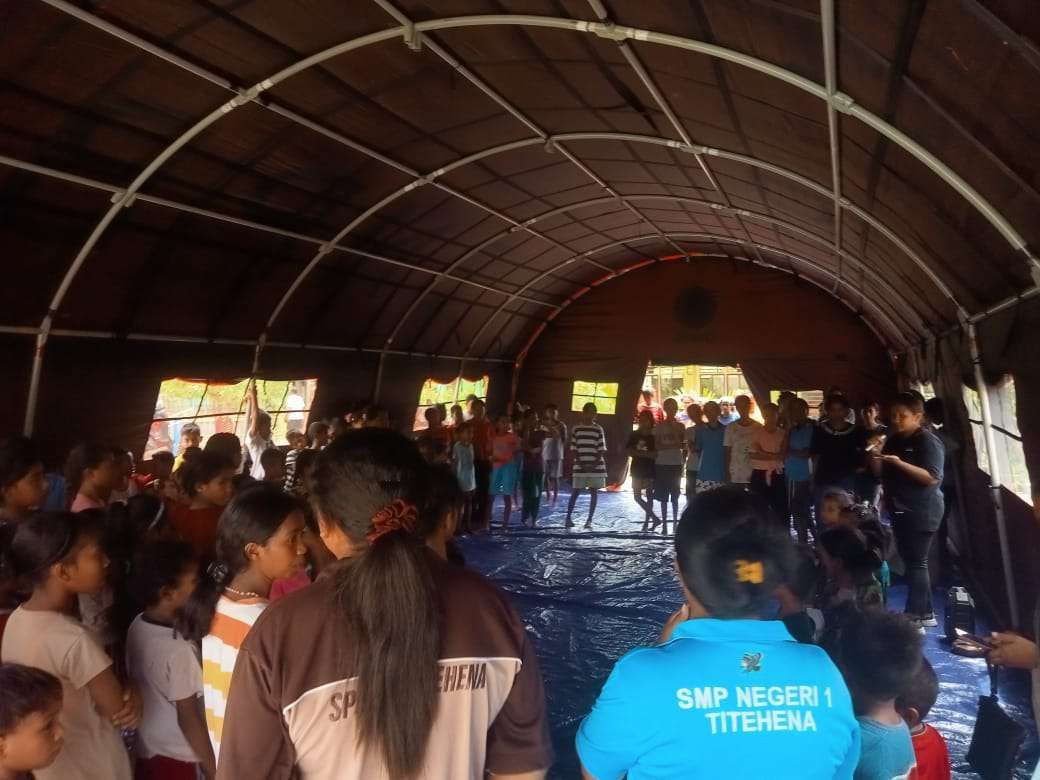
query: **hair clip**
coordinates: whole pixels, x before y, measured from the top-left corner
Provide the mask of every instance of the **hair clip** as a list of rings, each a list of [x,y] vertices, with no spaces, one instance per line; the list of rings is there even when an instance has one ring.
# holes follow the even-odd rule
[[[402,499],[396,499],[378,511],[372,518],[371,523],[372,529],[366,536],[368,543],[372,544],[381,537],[388,533],[398,530],[404,530],[410,532],[414,532],[418,519],[418,511],[415,505]]]
[[[229,573],[229,568],[227,564],[222,561],[217,560],[210,563],[206,570],[207,575],[218,585],[223,583],[227,580]]]
[[[738,582],[748,582],[754,584],[761,584],[764,580],[764,567],[762,561],[751,561],[741,559],[734,561],[734,566]]]

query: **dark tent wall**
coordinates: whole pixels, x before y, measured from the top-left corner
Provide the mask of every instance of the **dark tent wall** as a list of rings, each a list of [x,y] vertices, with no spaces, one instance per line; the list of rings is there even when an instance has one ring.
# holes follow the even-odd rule
[[[563,310],[534,342],[522,366],[517,398],[534,403],[556,402],[568,424],[577,421],[579,414],[569,411],[574,380],[620,382],[616,415],[600,417],[608,437],[611,473],[616,477],[625,460],[623,449],[648,361],[663,364],[739,364],[760,401],[772,389],[826,389],[834,384],[842,387],[855,399],[889,397],[897,384],[889,357],[875,335],[850,310],[812,284],[786,274],[739,262],[703,257],[684,262],[656,263],[603,283]]]
[[[237,380],[251,375],[253,348],[239,346],[56,337],[47,345],[35,436],[54,464],[78,441],[95,440],[121,445],[139,456],[144,447],[162,379],[174,377]],[[373,399],[380,355],[350,351],[279,348],[266,349],[258,378],[318,378],[318,388],[310,416],[312,420],[344,413],[355,403]],[[422,383],[430,377],[448,381],[459,375],[460,361],[398,355],[386,356],[378,401],[389,410],[393,426],[410,433]],[[0,424],[0,431],[21,430],[33,343],[24,337],[0,340],[0,391],[5,399]],[[464,370],[465,376],[489,375],[489,404],[504,408],[510,391],[512,363],[468,361]]]

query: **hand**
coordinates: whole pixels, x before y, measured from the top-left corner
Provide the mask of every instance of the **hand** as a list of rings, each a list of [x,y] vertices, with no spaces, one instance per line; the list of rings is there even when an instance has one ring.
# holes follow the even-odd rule
[[[658,639],[658,644],[662,644],[669,641],[674,630],[677,625],[689,619],[689,608],[687,604],[683,604],[680,608],[673,613],[666,622]]]
[[[988,655],[989,662],[995,665],[1024,669],[1035,669],[1038,665],[1038,648],[1036,644],[1026,638],[1010,632],[993,632],[991,636],[993,648]]]
[[[140,719],[142,712],[142,702],[140,694],[135,686],[129,686],[124,690],[123,697],[123,706],[121,710],[114,714],[111,718],[113,725],[121,729],[131,729],[136,728]]]

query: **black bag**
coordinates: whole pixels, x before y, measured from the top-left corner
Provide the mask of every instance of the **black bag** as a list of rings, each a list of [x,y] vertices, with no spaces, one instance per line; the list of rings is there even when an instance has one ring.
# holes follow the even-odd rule
[[[969,634],[975,634],[975,605],[973,599],[965,588],[958,586],[949,588],[946,598],[944,624],[946,639],[950,643],[958,638],[957,629]]]
[[[1026,728],[1014,720],[1000,706],[998,696],[998,668],[990,665],[991,692],[989,696],[980,696],[978,714],[967,756],[968,763],[985,780],[1007,780],[1012,777],[1012,772],[1026,735]]]

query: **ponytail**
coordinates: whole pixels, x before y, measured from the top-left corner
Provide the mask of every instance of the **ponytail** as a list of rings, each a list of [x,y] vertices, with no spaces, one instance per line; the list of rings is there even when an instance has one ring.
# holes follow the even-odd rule
[[[226,585],[249,566],[244,547],[251,543],[265,545],[290,514],[302,510],[298,501],[275,486],[260,483],[243,491],[234,498],[221,515],[217,529],[216,555],[203,570],[195,589],[182,611],[177,627],[178,633],[199,642],[209,632],[220,596]]]
[[[358,742],[379,753],[391,778],[413,778],[421,771],[438,705],[438,691],[441,609],[431,569],[431,556],[418,532],[419,508],[426,506],[427,467],[414,443],[390,430],[370,428],[349,431],[336,438],[321,454],[311,482],[311,498],[326,523],[333,523],[363,551],[337,572],[336,606],[354,644],[354,668],[344,671],[357,678]]]

